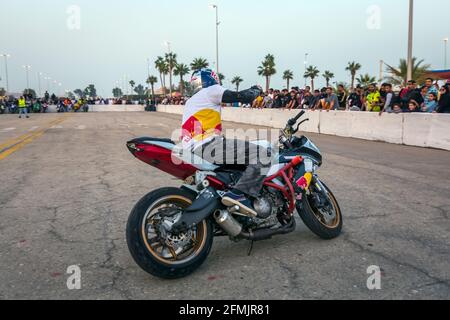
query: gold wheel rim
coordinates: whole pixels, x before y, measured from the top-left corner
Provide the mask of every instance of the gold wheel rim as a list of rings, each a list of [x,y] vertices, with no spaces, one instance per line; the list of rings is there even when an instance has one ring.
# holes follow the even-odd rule
[[[167,247],[175,260],[166,259],[160,255],[156,249],[160,248],[159,246],[155,249],[149,241],[147,233],[148,220],[158,212],[156,212],[151,216],[152,211],[165,204],[173,204],[174,202],[183,206],[180,208],[186,208],[193,203],[190,199],[180,196],[168,196],[158,200],[150,206],[141,222],[141,230],[142,238],[149,253],[155,258],[164,264],[175,265],[183,264],[197,257],[206,244],[206,238],[207,226],[206,221],[202,221],[199,225],[196,226],[196,230],[194,234],[195,238],[194,241],[194,246],[188,250],[192,252],[185,258],[177,261],[176,252],[174,256],[174,248]]]
[[[333,208],[336,214],[336,216],[332,225],[326,223],[320,212],[316,212],[319,210],[317,209],[312,207],[308,200],[308,204],[314,214],[319,222],[324,226],[327,228],[331,229],[335,229],[340,225],[341,221],[341,213],[338,205],[336,200],[333,195],[327,192],[330,200],[332,203]]]

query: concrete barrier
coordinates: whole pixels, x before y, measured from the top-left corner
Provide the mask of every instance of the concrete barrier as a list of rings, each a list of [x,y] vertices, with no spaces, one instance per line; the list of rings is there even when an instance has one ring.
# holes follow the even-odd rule
[[[145,111],[145,106],[141,105],[90,105],[89,107],[89,111],[92,112],[141,112]]]
[[[449,135],[444,132],[438,127],[442,127],[443,122],[446,123],[446,131],[449,131],[450,118],[445,121],[448,115],[439,116],[440,121],[432,114],[428,114],[424,115],[420,114],[412,114],[404,118],[404,126],[403,139],[405,144],[426,147],[433,147],[437,145],[445,145],[445,138],[449,144]],[[438,142],[437,139],[440,132],[441,134]]]
[[[334,111],[326,112],[308,111],[306,117],[311,120],[302,126],[302,131],[307,132],[354,138],[413,146],[436,148],[450,151],[450,115],[444,114],[385,114],[380,117],[378,113]],[[283,129],[288,120],[298,114],[298,110],[293,111],[272,109],[262,110],[225,107],[222,112],[222,120],[259,126],[266,126],[279,129]],[[183,106],[161,106],[157,106],[157,111],[174,114],[183,114]]]
[[[440,149],[450,150],[450,114],[441,114],[432,118],[432,122],[430,132],[428,139],[428,147]]]
[[[89,112],[144,112],[145,110],[145,106],[141,105],[89,105]],[[57,106],[55,105],[49,105],[47,111],[49,113],[56,113],[57,111]],[[163,112],[165,111],[160,111]]]

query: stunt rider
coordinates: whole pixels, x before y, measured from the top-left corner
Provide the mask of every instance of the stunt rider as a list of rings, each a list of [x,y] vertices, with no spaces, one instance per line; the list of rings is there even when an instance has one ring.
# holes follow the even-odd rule
[[[262,93],[262,89],[258,86],[239,92],[230,91],[221,86],[218,76],[214,71],[205,68],[194,72],[191,79],[191,84],[194,90],[194,96],[188,100],[184,108],[184,112],[182,129],[183,149],[188,150],[214,165],[248,165],[237,185],[223,197],[222,202],[226,207],[239,206],[241,213],[258,216],[250,199],[258,197],[266,177],[263,170],[267,170],[271,165],[262,163],[259,155],[267,155],[267,150],[261,147],[246,141],[225,138],[222,134],[222,124],[221,119],[222,103],[239,103],[250,104]],[[241,163],[244,159],[245,163]]]

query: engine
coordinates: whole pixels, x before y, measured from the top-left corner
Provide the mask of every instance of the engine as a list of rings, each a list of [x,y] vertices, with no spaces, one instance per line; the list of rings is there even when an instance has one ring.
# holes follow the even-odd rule
[[[265,189],[261,197],[254,202],[254,207],[258,214],[258,217],[249,217],[237,213],[233,213],[228,210],[220,210],[214,213],[214,217],[216,221],[221,227],[231,238],[242,237],[247,239],[258,240],[265,239],[275,234],[284,234],[284,232],[289,231],[292,226],[286,223],[284,214],[289,211],[281,193],[275,190]],[[282,227],[271,231],[268,229],[281,225]]]
[[[269,228],[274,226],[279,223],[279,216],[283,214],[287,209],[282,196],[279,192],[275,191],[264,190],[264,194],[253,203],[255,209],[259,217],[250,219],[250,226],[253,226],[253,228]],[[249,227],[248,223],[246,227]]]

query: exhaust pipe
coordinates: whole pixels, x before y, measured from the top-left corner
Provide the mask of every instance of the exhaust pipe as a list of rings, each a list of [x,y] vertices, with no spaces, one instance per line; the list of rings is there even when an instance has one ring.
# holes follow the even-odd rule
[[[227,211],[226,210],[222,210],[220,211],[216,211],[214,215],[214,217],[216,221],[223,230],[232,237],[238,237],[242,232],[243,228],[241,224]]]
[[[290,233],[296,230],[296,223],[294,217],[290,223],[277,229],[263,229],[248,233],[243,231],[243,227],[232,215],[232,214],[225,210],[221,211],[217,211],[214,215],[216,221],[227,234],[234,238],[238,238],[237,237],[253,241],[260,241],[269,239],[277,235],[282,235]]]
[[[255,241],[261,241],[270,239],[274,236],[279,235],[283,235],[288,234],[296,230],[296,222],[294,218],[293,217],[291,223],[288,224],[277,229],[263,229],[257,230],[253,232],[248,233],[242,232],[240,236],[248,240]]]

